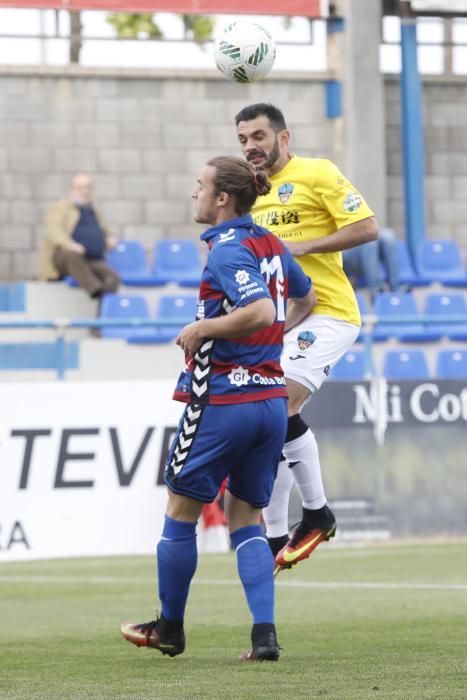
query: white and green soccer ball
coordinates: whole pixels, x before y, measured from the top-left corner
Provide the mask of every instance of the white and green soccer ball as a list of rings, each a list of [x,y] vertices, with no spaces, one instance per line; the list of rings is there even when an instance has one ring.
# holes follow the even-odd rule
[[[275,42],[270,33],[263,27],[255,22],[242,19],[227,25],[215,41],[214,56],[217,67],[229,80],[240,83],[249,83],[262,79],[269,73],[273,66],[276,54]]]

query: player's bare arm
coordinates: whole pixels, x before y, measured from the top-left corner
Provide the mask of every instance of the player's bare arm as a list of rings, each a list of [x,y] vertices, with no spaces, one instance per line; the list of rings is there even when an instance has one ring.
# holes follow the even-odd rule
[[[307,295],[302,298],[289,298],[287,307],[287,311],[285,325],[285,332],[287,332],[296,326],[310,314],[317,301],[316,294],[312,286]]]
[[[206,339],[226,339],[246,336],[268,327],[274,323],[276,313],[274,302],[269,298],[262,298],[243,307],[235,309],[232,313],[224,316],[196,321],[184,327],[175,341],[187,355],[193,356]]]
[[[375,217],[369,217],[360,221],[344,226],[333,233],[313,240],[300,242],[283,240],[283,243],[293,255],[297,257],[309,254],[318,253],[328,253],[342,251],[377,239],[378,235],[378,226]]]

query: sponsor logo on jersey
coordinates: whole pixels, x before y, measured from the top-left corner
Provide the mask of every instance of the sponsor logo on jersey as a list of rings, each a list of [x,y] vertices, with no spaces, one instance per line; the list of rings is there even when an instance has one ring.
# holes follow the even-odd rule
[[[345,211],[350,213],[358,210],[362,204],[362,199],[361,195],[357,192],[353,192],[348,194],[344,200],[343,207]]]
[[[310,331],[303,331],[298,334],[297,342],[300,350],[304,351],[308,349],[315,342],[316,338],[315,334]]]
[[[232,240],[235,239],[235,230],[234,228],[230,228],[227,233],[220,233],[218,241],[220,242],[218,243],[224,243]]]
[[[247,369],[241,366],[240,366],[233,369],[228,376],[231,384],[238,387],[244,386],[248,383],[250,379],[250,375]]]
[[[205,317],[205,304],[204,300],[198,300],[197,303],[197,310],[196,319],[204,319]]]
[[[238,285],[245,285],[249,282],[250,278],[250,276],[248,272],[244,270],[238,270],[235,274],[235,279]]]
[[[286,204],[292,196],[294,189],[294,185],[288,183],[284,183],[278,187],[278,193],[279,199],[282,204]]]

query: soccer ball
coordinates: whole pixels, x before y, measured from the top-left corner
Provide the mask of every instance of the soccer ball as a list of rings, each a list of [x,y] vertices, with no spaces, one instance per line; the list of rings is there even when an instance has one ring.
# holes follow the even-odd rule
[[[262,26],[252,21],[244,20],[239,20],[228,25],[216,40],[214,48],[214,56],[217,67],[228,79],[240,83],[249,83],[264,78],[272,68],[276,53],[275,43],[270,33]]]

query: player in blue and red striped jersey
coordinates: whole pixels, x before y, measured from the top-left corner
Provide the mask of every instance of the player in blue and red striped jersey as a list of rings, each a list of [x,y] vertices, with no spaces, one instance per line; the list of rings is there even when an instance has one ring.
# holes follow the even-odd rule
[[[185,353],[186,366],[178,381],[174,398],[187,403],[167,460],[165,478],[170,493],[163,532],[157,550],[161,618],[147,624],[124,623],[120,629],[127,640],[137,645],[155,648],[171,656],[182,653],[185,647],[183,624],[190,583],[196,569],[197,555],[195,527],[203,505],[214,500],[223,480],[227,477],[226,512],[232,544],[237,554],[239,574],[253,619],[251,651],[243,657],[247,660],[278,660],[279,650],[274,622],[274,601],[273,556],[260,527],[261,510],[269,501],[287,428],[287,393],[280,362],[284,331],[299,323],[309,312],[315,301],[311,283],[282,243],[272,234],[254,224],[249,212],[258,194],[266,194],[270,187],[265,171],[254,172],[251,166],[240,158],[221,157],[210,160],[201,172],[194,193],[196,221],[212,225],[201,237],[210,249],[201,282],[197,320],[184,328],[176,341]]]

